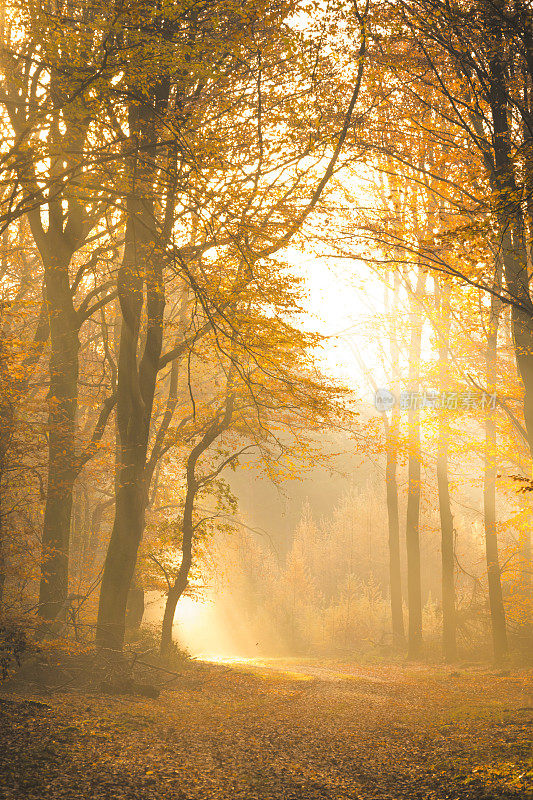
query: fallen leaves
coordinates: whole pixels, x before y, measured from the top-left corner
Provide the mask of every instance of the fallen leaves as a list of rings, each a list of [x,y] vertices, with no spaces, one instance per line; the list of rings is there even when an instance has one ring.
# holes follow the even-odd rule
[[[259,675],[220,667],[192,667],[189,681],[173,691],[164,691],[159,699],[75,693],[52,695],[45,703],[14,695],[0,702],[2,742],[0,796],[5,800],[102,800],[126,798],[134,800],[334,800],[525,800],[532,785],[530,753],[532,715],[523,707],[522,680],[499,681],[496,687],[493,675],[465,675],[451,685],[448,676],[429,671],[394,668],[329,668],[321,664],[290,668],[298,677],[277,671],[269,681],[262,669]],[[300,673],[315,673],[311,680],[299,680]]]

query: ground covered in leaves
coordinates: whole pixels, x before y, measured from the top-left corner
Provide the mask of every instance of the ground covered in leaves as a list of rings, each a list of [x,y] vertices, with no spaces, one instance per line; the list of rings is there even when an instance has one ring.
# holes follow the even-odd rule
[[[32,800],[128,798],[132,800],[215,800],[219,798],[257,800],[344,800],[409,800],[491,798],[496,800],[533,798],[531,673],[464,666],[454,670],[392,666],[369,667],[321,662],[279,661],[230,665],[189,665],[180,677],[166,683],[158,698],[106,694],[100,689],[57,689],[46,694],[15,685],[0,695],[0,798]]]

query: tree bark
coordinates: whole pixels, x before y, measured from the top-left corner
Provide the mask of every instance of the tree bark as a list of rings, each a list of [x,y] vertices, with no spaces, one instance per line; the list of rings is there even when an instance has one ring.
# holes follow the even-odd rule
[[[144,105],[131,104],[129,111],[130,130],[137,141],[137,152],[131,157],[130,170],[132,188],[127,201],[127,218],[124,255],[118,278],[118,291],[122,316],[118,365],[117,404],[118,457],[115,481],[116,502],[114,523],[104,566],[97,623],[96,639],[99,644],[114,649],[121,649],[124,639],[127,598],[137,559],[137,554],[143,531],[147,498],[144,476],[157,376],[162,346],[165,301],[163,277],[163,259],[155,215],[152,188],[157,169],[154,159],[156,148],[155,118],[153,112]],[[141,321],[146,286],[146,330],[142,357],[138,363]]]
[[[174,619],[178,601],[187,587],[187,581],[179,583],[176,581],[169,590],[167,596],[162,624],[161,632],[160,655],[164,658],[168,657],[171,651],[173,642],[173,635],[172,635]]]
[[[4,486],[6,465],[15,427],[15,416],[13,398],[8,395],[12,390],[7,361],[4,344],[4,332],[0,329],[0,379],[4,385],[0,389],[2,393],[0,400],[0,619],[2,615],[4,604],[4,598],[7,576],[7,565],[5,541],[5,529]],[[2,396],[5,391],[7,396]]]
[[[521,591],[527,603],[531,601],[532,585],[532,557],[531,534],[532,517],[533,517],[531,506],[527,500],[522,497],[522,501],[526,511],[524,523],[520,528],[519,537],[519,578]],[[528,614],[527,624],[530,625],[529,612]]]
[[[195,529],[194,522],[194,505],[197,493],[201,485],[196,476],[196,468],[199,458],[230,425],[233,413],[234,398],[231,392],[227,398],[224,409],[217,417],[190,453],[187,461],[186,474],[186,491],[182,523],[182,559],[177,577],[169,590],[165,607],[161,633],[160,653],[164,657],[168,655],[172,646],[172,629],[175,612],[178,601],[187,587],[189,575],[193,559],[193,542]]]
[[[136,563],[138,548],[142,537],[147,498],[144,479],[149,433],[161,345],[164,302],[161,264],[156,268],[154,256],[149,270],[154,273],[149,281],[159,287],[148,290],[147,309],[150,329],[147,334],[143,358],[137,371],[137,351],[142,303],[142,281],[140,276],[127,277],[133,272],[134,260],[128,260],[132,249],[138,249],[145,226],[135,236],[131,230],[120,279],[120,294],[123,313],[118,370],[117,424],[119,435],[119,461],[117,465],[115,517],[104,567],[97,624],[97,641],[105,646],[121,650],[124,636],[127,598]],[[138,227],[134,221],[130,227]]]
[[[145,610],[145,593],[143,588],[134,577],[130,586],[127,601],[125,626],[127,630],[139,630]]]
[[[400,421],[400,411],[397,405],[392,407],[390,423],[386,426],[386,489],[388,521],[389,570],[391,619],[394,646],[403,646],[405,642],[405,631],[404,627],[400,548],[400,531],[397,474],[398,451],[399,445],[398,441]],[[395,270],[394,280],[393,319],[391,323],[390,336],[392,371],[392,389],[396,397],[399,389],[399,357],[397,333],[395,328],[398,305],[399,279]]]
[[[182,559],[178,575],[169,590],[165,606],[161,632],[160,654],[164,657],[168,656],[172,646],[172,632],[173,622],[178,601],[187,587],[189,574],[192,564],[192,551],[194,532],[193,516],[194,502],[198,487],[195,477],[195,466],[198,455],[194,452],[198,449],[196,447],[188,460],[187,477],[187,486],[182,525]]]
[[[517,365],[524,387],[524,420],[530,450],[533,454],[533,307],[530,296],[527,251],[523,216],[517,199],[518,193],[511,150],[511,141],[504,74],[499,53],[495,51],[490,63],[491,79],[489,95],[494,132],[492,139],[494,155],[491,172],[493,195],[501,239],[501,260],[508,291],[513,301],[511,313],[515,354]],[[484,499],[485,538],[489,599],[494,656],[497,662],[503,661],[508,652],[506,623],[502,592],[498,548],[496,506],[497,434],[493,411],[489,407],[485,414]],[[488,393],[492,394],[495,389],[497,340],[502,302],[492,295],[485,361]],[[497,276],[496,289],[502,283]]]
[[[96,576],[94,576],[96,557],[100,540],[102,520],[105,510],[115,502],[114,497],[99,502],[93,507],[90,520],[88,525],[90,532],[87,543],[87,548],[83,563],[84,567],[84,574],[88,577],[90,581],[94,580]]]
[[[532,558],[531,535],[531,528],[533,516],[530,499],[521,493],[520,497],[523,510],[523,521],[519,530],[519,540],[518,544],[519,548],[518,557],[519,565],[519,583],[522,606],[523,610],[522,617],[523,621],[522,628],[525,641],[527,647],[533,645],[532,608]]]
[[[486,554],[489,600],[494,656],[496,662],[501,662],[508,654],[506,622],[501,583],[497,534],[496,497],[497,453],[497,435],[493,409],[487,408],[485,414],[484,493],[483,491]],[[495,389],[497,342],[497,336],[499,324],[500,303],[493,298],[491,304],[491,314],[487,339],[486,358],[486,380],[488,391],[491,395]]]
[[[400,548],[399,511],[397,477],[397,457],[398,445],[396,429],[397,421],[392,419],[391,426],[394,430],[390,430],[387,439],[386,485],[388,521],[389,567],[391,616],[393,639],[394,646],[402,646],[405,641],[405,632],[404,628],[402,594]]]
[[[422,601],[421,586],[419,518],[420,514],[421,476],[420,412],[416,401],[420,386],[421,339],[423,323],[421,298],[425,287],[426,276],[424,271],[419,267],[415,292],[411,300],[411,336],[409,352],[409,391],[414,400],[410,405],[408,413],[409,443],[408,476],[408,491],[406,521],[408,604],[409,617],[408,626],[408,658],[413,659],[420,658],[422,643]]]
[[[437,476],[441,533],[441,556],[442,570],[441,574],[443,629],[443,654],[446,661],[452,662],[457,658],[456,627],[455,579],[454,524],[450,498],[448,470],[449,427],[447,413],[441,402],[438,415],[439,434],[437,460]],[[449,289],[445,286],[440,286],[435,276],[436,299],[439,312],[441,330],[439,337],[439,389],[441,399],[448,388],[450,315],[449,302]]]
[[[530,452],[533,458],[533,303],[531,298],[526,225],[519,199],[521,193],[515,174],[513,135],[510,128],[510,115],[505,73],[500,54],[496,49],[490,63],[490,89],[488,94],[494,131],[492,138],[494,158],[489,164],[496,218],[499,226],[501,241],[501,255],[507,290],[512,301],[511,314],[516,362],[524,388],[523,414]],[[499,13],[493,10],[494,34],[501,37]]]
[[[49,453],[47,477],[47,489],[42,538],[42,561],[39,597],[39,615],[47,620],[55,619],[59,610],[63,607],[68,594],[68,565],[73,489],[76,476],[75,468],[76,450],[75,423],[78,395],[79,320],[74,307],[68,272],[71,253],[61,259],[44,259],[45,271],[46,296],[49,312],[51,350],[49,363],[50,383],[48,402],[49,407],[48,440]],[[60,243],[56,242],[56,251],[61,249]]]
[[[449,433],[447,421],[442,419],[446,412],[441,410],[439,414],[439,440],[437,462],[437,474],[441,531],[442,587],[443,641],[443,653],[446,661],[453,662],[457,657],[456,632],[456,622],[454,552],[454,525],[450,499],[448,473],[448,451]]]
[[[48,100],[50,104],[50,112],[42,132],[47,142],[49,163],[46,208],[49,228],[44,229],[40,210],[31,199],[39,190],[35,164],[28,159],[22,159],[17,167],[18,178],[29,200],[27,215],[33,238],[40,254],[44,269],[45,298],[48,314],[50,340],[48,413],[48,459],[46,501],[43,525],[41,578],[39,592],[39,615],[48,620],[54,619],[61,608],[65,607],[68,590],[68,558],[73,487],[76,476],[75,421],[78,397],[78,363],[80,318],[74,306],[74,293],[70,287],[69,268],[73,254],[82,246],[92,226],[88,222],[86,208],[65,183],[65,174],[78,171],[80,155],[83,151],[90,118],[86,108],[82,114],[62,118],[63,103],[66,99],[63,76],[52,65],[49,72]],[[33,122],[32,117],[16,112],[17,105],[8,106],[11,123],[18,136],[23,136]],[[8,89],[12,98],[23,97],[28,87],[10,78]]]

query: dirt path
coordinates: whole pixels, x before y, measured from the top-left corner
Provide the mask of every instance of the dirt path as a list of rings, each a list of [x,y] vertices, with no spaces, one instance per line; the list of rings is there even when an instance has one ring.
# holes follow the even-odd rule
[[[356,800],[435,800],[473,798],[533,798],[531,755],[532,710],[530,701],[531,675],[515,672],[508,674],[463,669],[456,672],[392,667],[366,668],[345,664],[279,660],[243,662],[229,666],[194,665],[173,690],[164,691],[158,701],[76,693],[34,697],[12,694],[0,700],[0,797],[29,800],[119,798],[150,800],[209,800],[239,798],[250,800]]]
[[[201,663],[214,663],[260,676],[265,678],[279,676],[283,676],[288,679],[301,680],[317,679],[325,681],[354,680],[369,680],[376,683],[387,683],[387,671],[370,670],[357,664],[334,661],[323,662],[312,658],[252,658],[246,659],[237,657],[227,658],[212,658],[207,655],[199,658]]]

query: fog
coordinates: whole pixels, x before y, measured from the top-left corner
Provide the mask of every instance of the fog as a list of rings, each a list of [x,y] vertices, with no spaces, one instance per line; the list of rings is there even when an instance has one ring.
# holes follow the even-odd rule
[[[0,796],[10,800],[444,800],[533,800],[529,735],[533,634],[533,0],[201,0],[105,2],[101,0],[1,0],[0,10],[0,699]]]

